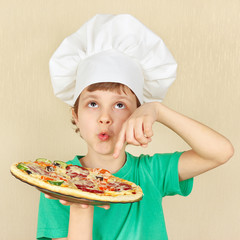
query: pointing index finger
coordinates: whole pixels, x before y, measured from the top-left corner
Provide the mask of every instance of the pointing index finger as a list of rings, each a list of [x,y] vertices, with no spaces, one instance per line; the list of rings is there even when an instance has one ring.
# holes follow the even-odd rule
[[[114,158],[118,158],[121,150],[123,147],[126,139],[125,136],[125,127],[123,127],[119,134],[119,136],[116,144],[114,150],[113,156]]]

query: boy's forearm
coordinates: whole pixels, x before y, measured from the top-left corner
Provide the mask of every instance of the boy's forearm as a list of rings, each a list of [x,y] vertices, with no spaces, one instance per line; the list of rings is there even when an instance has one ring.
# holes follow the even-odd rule
[[[90,206],[86,209],[80,208],[82,207],[72,205],[70,208],[69,230],[68,235],[68,240],[92,240],[92,235],[93,217],[94,207]]]
[[[210,159],[219,163],[223,163],[229,159],[233,153],[233,148],[230,142],[225,137],[206,126],[196,121],[178,113],[168,108],[160,103],[155,103],[157,110],[157,121],[163,124],[174,131],[176,133],[200,156],[206,159]]]

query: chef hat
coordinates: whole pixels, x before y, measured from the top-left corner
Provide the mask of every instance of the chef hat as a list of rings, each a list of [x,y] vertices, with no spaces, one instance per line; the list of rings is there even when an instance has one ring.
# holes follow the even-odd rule
[[[129,87],[135,94],[141,103],[155,101],[162,101],[169,87],[175,80],[177,65],[173,57],[165,45],[161,38],[154,33],[131,15],[125,14],[116,15],[98,14],[87,22],[75,33],[66,38],[55,52],[50,60],[50,71],[51,79],[55,95],[71,106],[73,106],[81,92],[88,86],[95,83],[104,82],[116,82],[121,83]]]

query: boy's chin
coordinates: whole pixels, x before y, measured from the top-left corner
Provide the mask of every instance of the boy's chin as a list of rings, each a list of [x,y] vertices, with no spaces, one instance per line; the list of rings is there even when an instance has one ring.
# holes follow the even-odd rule
[[[109,155],[113,156],[115,148],[116,142],[109,143],[105,142],[104,144],[96,145],[95,146],[95,150],[98,150],[96,151],[103,155]],[[125,151],[127,144],[126,142],[121,150],[121,152],[125,152]]]
[[[100,151],[99,150],[99,154],[106,156],[113,156],[114,150],[110,149],[112,150],[106,151],[108,150],[102,151],[104,150]]]
[[[99,148],[95,149],[95,152],[98,154],[108,156],[113,155],[114,151],[114,149],[113,148],[109,148],[105,147],[107,148],[101,147],[97,147]]]
[[[98,143],[94,145],[96,146],[93,146],[92,150],[96,153],[100,155],[107,156],[105,157],[110,156],[112,156],[113,157],[115,146],[116,143],[110,142],[101,142],[100,144]]]

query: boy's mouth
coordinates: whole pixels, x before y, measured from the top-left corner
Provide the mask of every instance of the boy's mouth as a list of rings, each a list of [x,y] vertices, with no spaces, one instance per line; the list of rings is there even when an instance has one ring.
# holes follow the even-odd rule
[[[100,133],[99,135],[98,133],[98,138],[102,141],[107,141],[109,139],[109,135],[106,133]]]

